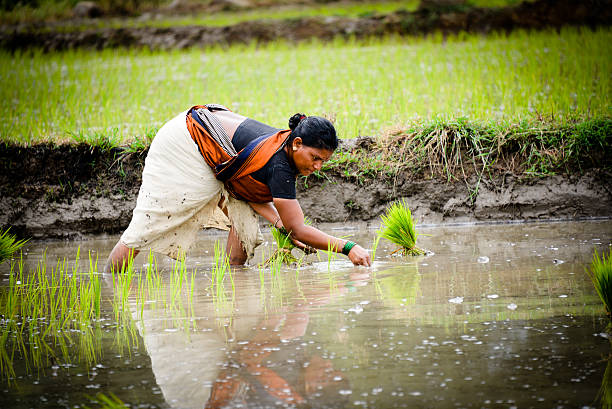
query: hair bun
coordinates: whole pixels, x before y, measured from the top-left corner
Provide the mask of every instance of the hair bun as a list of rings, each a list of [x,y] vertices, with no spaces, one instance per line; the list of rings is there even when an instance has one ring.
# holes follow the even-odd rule
[[[290,118],[288,122],[289,128],[293,131],[299,124],[302,120],[306,118],[306,115],[301,113],[296,113]]]

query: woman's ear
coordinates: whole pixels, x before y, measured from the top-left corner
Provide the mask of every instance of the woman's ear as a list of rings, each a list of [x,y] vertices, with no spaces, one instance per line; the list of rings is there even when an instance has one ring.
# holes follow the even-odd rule
[[[300,137],[296,137],[293,141],[292,143],[292,147],[293,151],[295,151],[299,149],[302,145],[302,140]]]

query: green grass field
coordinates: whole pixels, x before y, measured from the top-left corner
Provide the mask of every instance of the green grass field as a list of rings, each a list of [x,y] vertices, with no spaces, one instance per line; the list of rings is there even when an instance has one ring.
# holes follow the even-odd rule
[[[295,44],[279,42],[261,46],[253,45],[163,52],[129,50],[79,51],[45,54],[40,52],[0,53],[0,141],[28,144],[44,141],[87,140],[105,137],[117,144],[152,135],[164,122],[193,105],[210,102],[224,103],[235,111],[278,127],[286,127],[287,118],[297,111],[334,118],[341,138],[379,134],[388,128],[461,118],[478,123],[510,124],[543,116],[557,123],[596,118],[611,118],[612,33],[609,27],[596,30],[569,28],[556,32],[514,32],[509,35],[457,35],[443,40],[440,35],[423,38],[388,38],[363,41],[341,40]]]

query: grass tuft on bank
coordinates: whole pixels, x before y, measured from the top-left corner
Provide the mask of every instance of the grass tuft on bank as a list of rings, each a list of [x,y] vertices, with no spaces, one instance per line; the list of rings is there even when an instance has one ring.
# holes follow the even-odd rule
[[[370,179],[382,177],[396,177],[400,171],[406,171],[415,176],[466,181],[475,196],[482,180],[503,174],[519,176],[546,176],[558,173],[566,174],[577,173],[593,168],[611,169],[612,164],[609,160],[612,155],[612,119],[596,119],[562,124],[545,120],[535,121],[522,121],[515,124],[504,124],[493,122],[487,124],[471,122],[463,119],[452,121],[434,121],[405,128],[393,130],[375,139],[361,138],[339,150],[324,167],[319,175],[332,171],[364,183]]]

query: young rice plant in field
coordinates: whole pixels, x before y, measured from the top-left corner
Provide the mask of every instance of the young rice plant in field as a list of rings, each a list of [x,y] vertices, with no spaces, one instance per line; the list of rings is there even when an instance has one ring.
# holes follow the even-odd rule
[[[0,315],[4,318],[0,322],[0,343],[3,347],[0,352],[0,379],[11,380],[14,376],[13,361],[16,356],[22,361],[28,371],[47,367],[52,360],[70,362],[75,356],[89,365],[99,359],[101,348],[101,282],[98,274],[97,259],[89,255],[89,271],[81,272],[79,268],[79,250],[73,267],[69,267],[65,259],[58,259],[56,266],[47,267],[45,255],[38,263],[34,271],[25,272],[23,258],[11,262],[8,286],[0,287]]]
[[[605,251],[601,253],[601,259],[596,249],[593,256],[593,260],[587,272],[593,283],[598,294],[605,306],[607,314],[610,319],[612,326],[612,259],[610,251],[606,257]]]
[[[396,202],[381,216],[382,224],[379,232],[380,236],[401,247],[394,252],[399,252],[403,255],[421,255],[426,253],[423,250],[416,247],[416,243],[418,235],[412,218],[410,209],[403,199],[400,201]]]
[[[223,251],[222,246],[217,240],[214,247],[213,263],[211,273],[211,284],[210,288],[213,301],[218,312],[225,313],[233,311],[235,296],[235,286],[232,269],[229,260],[229,256]],[[231,295],[229,299],[225,289],[224,281],[225,276],[229,276],[231,287]]]
[[[22,240],[16,241],[16,236],[9,234],[10,227],[0,234],[0,263],[12,257],[12,255],[22,247],[28,240]]]
[[[284,228],[279,229],[275,227],[272,227],[271,230],[272,235],[277,245],[277,249],[272,255],[268,262],[271,260],[282,260],[282,262],[286,264],[290,264],[294,263],[298,261],[296,257],[290,251],[296,247],[291,240],[290,235]]]
[[[292,264],[300,262],[291,252],[296,246],[291,239],[290,234],[287,230],[282,227],[280,228],[272,227],[271,230],[272,235],[275,240],[277,246],[277,250],[272,255],[264,264],[265,265],[272,264],[272,261],[280,261],[285,264]],[[307,248],[304,252],[309,255],[312,252],[317,252],[313,249]],[[307,226],[311,224],[309,219],[305,217],[304,222]]]

